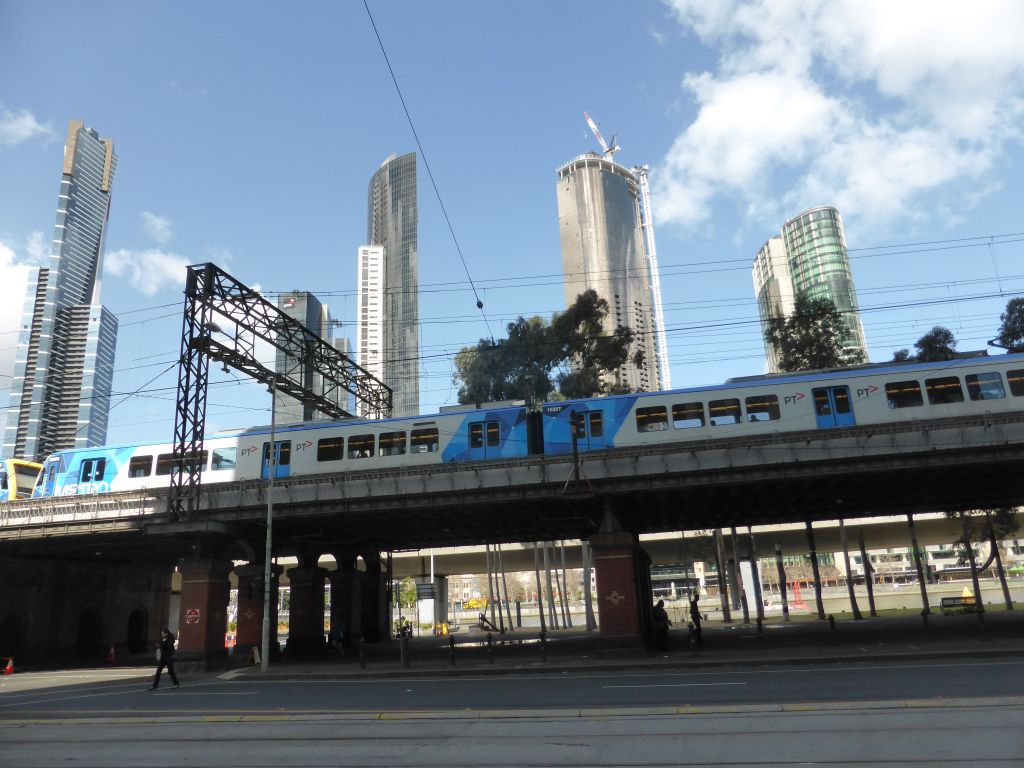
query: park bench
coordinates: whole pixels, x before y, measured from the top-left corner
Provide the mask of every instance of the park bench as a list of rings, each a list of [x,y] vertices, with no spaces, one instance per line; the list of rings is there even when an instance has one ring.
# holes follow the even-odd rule
[[[975,600],[973,596],[956,596],[952,597],[943,597],[940,601],[940,608],[943,615],[947,615],[956,611],[965,612],[974,612],[976,608]]]

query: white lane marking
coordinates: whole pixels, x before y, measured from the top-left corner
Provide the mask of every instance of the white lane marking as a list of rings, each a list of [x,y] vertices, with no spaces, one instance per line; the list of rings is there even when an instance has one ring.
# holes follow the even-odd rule
[[[229,696],[252,695],[258,695],[257,691],[218,692],[206,692],[200,691],[190,692],[169,690],[156,693],[153,695],[160,696],[188,696],[192,695],[203,696]]]
[[[748,684],[745,682],[724,682],[722,683],[690,683],[668,684],[648,684],[626,685],[606,685],[601,687],[605,689],[632,688],[667,688],[690,687],[697,687],[742,686]]]

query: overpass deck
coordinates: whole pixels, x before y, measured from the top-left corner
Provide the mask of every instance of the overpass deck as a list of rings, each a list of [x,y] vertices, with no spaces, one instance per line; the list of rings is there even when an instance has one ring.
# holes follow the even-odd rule
[[[599,527],[608,500],[623,527],[638,533],[823,520],[916,512],[1018,505],[1024,501],[1024,486],[1019,481],[1024,464],[1024,413],[949,419],[688,443],[671,443],[584,453],[575,473],[572,457],[564,455],[364,472],[351,472],[279,479],[274,486],[275,530],[285,554],[306,542],[325,550],[360,547],[393,550],[503,542],[585,538]],[[238,560],[262,540],[267,501],[266,482],[249,481],[203,486],[198,512],[180,521],[168,514],[166,489],[12,502],[0,507],[0,551],[73,551],[100,543],[128,554],[139,545],[165,551],[168,557],[205,535],[239,543]]]

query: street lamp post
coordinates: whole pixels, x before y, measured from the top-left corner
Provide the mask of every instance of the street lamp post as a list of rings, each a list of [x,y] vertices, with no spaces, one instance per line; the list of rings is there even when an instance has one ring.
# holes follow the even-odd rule
[[[271,380],[270,390],[271,396],[271,421],[270,440],[268,454],[268,479],[264,587],[263,615],[261,645],[261,673],[267,673],[269,669],[270,628],[272,571],[272,533],[274,480],[276,472],[276,437],[275,433],[276,421],[276,374]]]

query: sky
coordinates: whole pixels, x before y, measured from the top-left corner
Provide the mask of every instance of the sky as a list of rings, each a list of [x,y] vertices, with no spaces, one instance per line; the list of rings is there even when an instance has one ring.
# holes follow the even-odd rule
[[[68,120],[79,119],[113,141],[120,161],[113,187],[101,300],[120,320],[108,442],[172,439],[185,266],[211,261],[272,298],[278,291],[307,290],[317,294],[354,338],[356,250],[365,240],[368,179],[390,154],[418,151],[421,412],[457,402],[452,356],[521,315],[547,317],[564,307],[555,187],[557,166],[598,147],[583,118],[585,110],[620,144],[619,163],[649,165],[672,386],[696,386],[764,372],[764,356],[750,271],[756,251],[790,219],[810,207],[833,204],[842,214],[871,361],[884,361],[938,324],[952,329],[962,350],[985,349],[1008,299],[1024,292],[1024,5],[1014,0],[983,2],[755,2],[526,0],[514,4],[367,0],[416,132],[411,128],[363,2],[49,2],[0,0],[0,421],[4,421],[27,270],[49,256]],[[264,388],[211,367],[207,432],[269,423],[270,398]],[[479,313],[470,280],[485,305]]]

